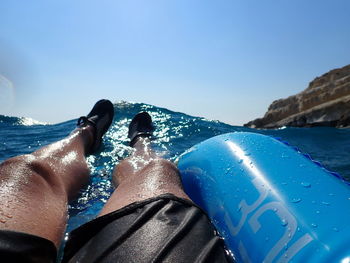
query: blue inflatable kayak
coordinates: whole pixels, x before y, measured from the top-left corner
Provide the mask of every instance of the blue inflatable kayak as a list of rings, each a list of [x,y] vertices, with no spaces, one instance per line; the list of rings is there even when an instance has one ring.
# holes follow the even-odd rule
[[[236,132],[218,136],[207,140],[193,147],[179,158],[178,165],[185,190],[192,200],[205,210],[220,234],[224,238],[227,248],[238,262],[350,262],[350,186],[336,174],[330,172],[289,146],[271,137],[253,133],[240,133]]]

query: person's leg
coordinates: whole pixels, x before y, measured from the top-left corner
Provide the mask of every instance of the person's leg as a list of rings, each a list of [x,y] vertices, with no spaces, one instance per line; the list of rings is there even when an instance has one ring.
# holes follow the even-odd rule
[[[181,198],[190,199],[183,190],[178,170],[174,164],[157,156],[151,148],[150,139],[153,129],[152,119],[147,113],[143,112],[136,115],[129,126],[129,132],[128,136],[131,140],[130,145],[135,149],[130,157],[120,162],[115,168],[113,174],[113,180],[114,184],[117,188],[107,202],[101,211],[100,216],[107,214],[134,202],[143,200],[163,194],[169,193]]]
[[[85,154],[93,149],[96,145],[96,141],[101,141],[98,136],[102,137],[101,130],[105,130],[104,126],[109,125],[106,121],[98,123],[97,117],[91,120],[97,125],[92,125],[90,121],[85,118],[83,123],[65,139],[42,148],[33,153],[12,158],[4,162],[0,166],[0,229],[22,232],[45,238],[52,241],[58,247],[62,238],[66,225],[67,215],[67,202],[78,193],[78,191],[89,181],[89,171],[85,159]]]
[[[170,193],[181,198],[190,199],[183,190],[178,170],[174,164],[168,161],[156,156],[150,147],[150,138],[138,137],[133,147],[135,150],[131,156],[121,162],[116,167],[113,174],[113,180],[117,188],[107,202],[101,212],[100,216],[107,214],[134,202],[143,200],[163,194]]]
[[[0,166],[0,197],[1,201],[0,208],[0,228],[2,229],[18,231],[36,235],[51,240],[58,246],[61,240],[65,227],[67,215],[67,203],[69,196],[73,196],[88,180],[89,173],[84,156],[86,150],[92,142],[91,127],[75,130],[68,138],[45,147],[31,154],[15,157],[3,162]]]

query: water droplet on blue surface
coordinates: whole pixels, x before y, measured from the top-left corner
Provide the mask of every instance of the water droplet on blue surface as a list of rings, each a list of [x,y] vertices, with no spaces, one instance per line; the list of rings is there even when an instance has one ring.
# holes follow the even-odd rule
[[[252,154],[250,153],[246,153],[245,156],[250,156]]]
[[[279,210],[276,208],[274,208],[273,211],[276,212]]]
[[[310,188],[311,186],[312,185],[308,182],[301,182],[301,185],[306,188]]]
[[[287,185],[287,183],[285,182],[280,183],[283,185]]]
[[[292,203],[298,203],[302,201],[302,199],[300,198],[293,198],[292,201]]]
[[[238,162],[240,165],[243,161],[243,159],[240,159]]]
[[[311,223],[311,225],[313,228],[317,228],[319,226],[317,224],[313,223]]]
[[[265,240],[266,242],[269,241],[269,237],[266,237]]]
[[[318,210],[317,209],[316,214],[320,214],[320,211]]]
[[[321,204],[328,206],[331,204],[328,202],[322,201]]]
[[[332,230],[336,232],[339,232],[339,229],[335,227],[333,227]]]
[[[289,158],[289,156],[284,153],[282,153],[281,158]]]
[[[281,225],[285,227],[286,226],[288,225],[288,221],[286,219],[282,219],[281,224]]]
[[[332,193],[327,194],[330,196],[334,196],[336,194]]]

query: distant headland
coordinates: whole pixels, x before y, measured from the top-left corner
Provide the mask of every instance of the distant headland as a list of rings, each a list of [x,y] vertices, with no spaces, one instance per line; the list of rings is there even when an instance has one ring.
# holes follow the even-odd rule
[[[264,116],[244,124],[245,127],[258,128],[275,128],[284,126],[297,127],[306,127],[325,126],[342,128],[343,127],[350,127],[350,65],[329,71],[328,73],[314,79],[305,90],[297,94],[284,99],[280,99],[272,102]]]

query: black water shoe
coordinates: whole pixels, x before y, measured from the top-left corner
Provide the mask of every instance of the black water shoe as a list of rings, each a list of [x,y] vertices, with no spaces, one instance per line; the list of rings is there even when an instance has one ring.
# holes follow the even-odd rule
[[[133,118],[129,126],[128,137],[129,139],[130,137],[130,141],[129,145],[132,146],[136,143],[136,139],[139,137],[151,137],[154,130],[154,127],[152,123],[152,119],[150,115],[146,112],[140,112]]]
[[[102,137],[106,132],[110,126],[113,120],[114,114],[114,108],[112,103],[108,100],[103,99],[98,101],[87,116],[83,116],[78,119],[77,127],[84,127],[90,124],[94,129],[94,141],[91,147],[87,152],[89,154],[93,153],[97,151],[101,145],[102,141]]]

